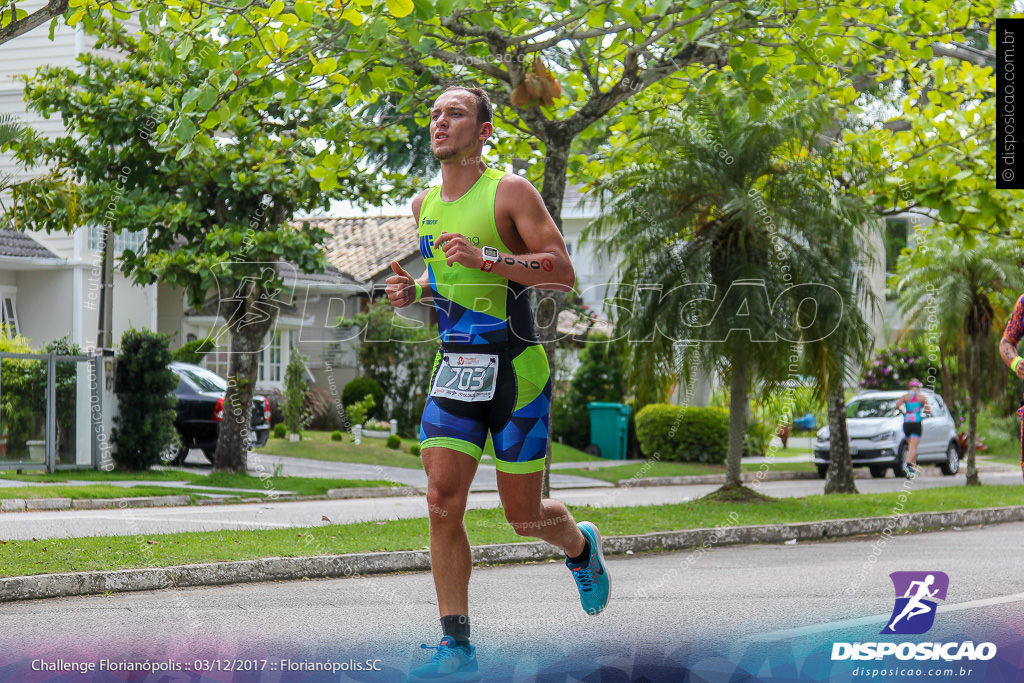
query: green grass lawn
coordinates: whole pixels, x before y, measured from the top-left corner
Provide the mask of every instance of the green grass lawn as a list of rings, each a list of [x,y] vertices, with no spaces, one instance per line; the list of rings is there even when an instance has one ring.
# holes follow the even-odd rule
[[[654,463],[640,463],[590,469],[575,468],[552,470],[558,474],[567,474],[590,477],[610,482],[616,482],[636,478],[707,475],[712,474],[725,474],[725,465],[712,465],[695,463],[656,462]],[[770,471],[802,471],[811,472],[815,471],[814,465],[808,462],[794,463],[777,463],[770,464]],[[756,464],[746,463],[741,466],[744,471],[758,471],[762,467]]]
[[[272,557],[295,557],[345,553],[421,549],[429,543],[426,518],[300,528],[251,531],[226,531],[134,536],[38,540],[34,541],[11,540],[3,544],[2,576],[159,566]],[[594,521],[606,536],[695,528],[708,528],[722,524],[751,525],[893,515],[899,492],[885,494],[813,496],[754,503],[726,503],[703,500],[660,506],[610,508],[572,507],[575,518]],[[904,512],[917,512],[1016,505],[1024,498],[1024,486],[998,486],[974,488],[954,486],[912,491],[907,497]],[[468,511],[465,523],[473,545],[526,541],[510,529],[500,509]]]
[[[409,446],[418,443],[415,439],[402,439],[401,450],[388,449],[385,445],[386,439],[379,439],[363,437],[361,445],[355,445],[350,435],[345,434],[341,441],[332,441],[328,431],[305,431],[301,442],[293,442],[283,439],[271,438],[265,446],[256,451],[262,455],[275,455],[338,462],[343,462],[398,467],[410,469],[421,469],[422,465],[419,457],[408,453]]]
[[[151,496],[164,496],[196,493],[184,489],[156,486],[140,486],[127,488],[119,486],[98,484],[87,486],[10,487],[0,488],[0,499],[32,499],[55,498],[84,499],[98,499]]]
[[[267,479],[249,475],[218,473],[203,475],[185,471],[107,472],[85,470],[81,471],[65,471],[49,474],[35,472],[19,475],[12,471],[0,471],[0,479],[15,481],[54,483],[71,481],[95,481],[96,485],[82,486],[12,487],[0,489],[0,498],[109,498],[188,494],[195,498],[207,498],[199,492],[182,488],[144,485],[129,487],[103,485],[105,481],[141,480],[179,482],[217,488],[216,493],[231,493],[233,489],[247,489],[266,492],[283,491],[306,496],[323,495],[330,489],[401,485],[381,480],[356,480],[307,477],[271,477]],[[252,497],[260,494],[238,491],[237,497]]]
[[[314,459],[321,460],[390,466],[418,469],[422,467],[419,457],[408,454],[409,446],[418,443],[415,439],[402,439],[401,450],[397,451],[386,448],[384,439],[369,439],[364,437],[358,446],[353,443],[350,436],[346,434],[340,442],[331,441],[329,431],[308,431],[303,433],[303,441],[294,443],[279,439],[270,439],[267,445],[257,451],[262,454]],[[584,462],[600,460],[572,447],[555,442],[552,447],[553,462]],[[493,456],[494,451],[490,438],[484,446],[483,452]]]
[[[680,476],[695,476],[725,473],[725,465],[658,461],[658,462],[632,463],[618,466],[598,467],[587,469],[585,465],[579,468],[552,470],[556,473],[590,477],[610,482],[614,482],[636,478]],[[816,470],[812,462],[792,462],[796,457],[807,453],[796,448],[778,449],[775,461],[769,463],[769,471],[801,471],[812,472]],[[743,471],[759,471],[762,465],[746,462],[742,464]]]

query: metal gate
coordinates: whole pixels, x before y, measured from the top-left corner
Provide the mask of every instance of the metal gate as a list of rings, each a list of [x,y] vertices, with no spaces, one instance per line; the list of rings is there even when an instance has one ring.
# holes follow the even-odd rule
[[[95,469],[101,466],[101,441],[104,437],[103,392],[103,358],[97,355],[67,355],[0,352],[0,469],[44,469],[48,472],[69,469]]]

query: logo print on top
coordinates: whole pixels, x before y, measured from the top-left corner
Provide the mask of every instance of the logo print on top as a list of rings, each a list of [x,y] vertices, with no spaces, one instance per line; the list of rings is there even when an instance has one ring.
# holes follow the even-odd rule
[[[937,600],[946,600],[949,583],[949,576],[939,571],[916,572],[904,571],[891,573],[890,577],[893,582],[895,591],[895,604],[887,626],[879,633],[884,634],[923,634],[933,627],[937,606]]]
[[[419,240],[419,245],[421,257],[425,259],[432,258],[433,256],[433,250],[432,245],[433,241],[433,237],[429,235],[422,235]]]

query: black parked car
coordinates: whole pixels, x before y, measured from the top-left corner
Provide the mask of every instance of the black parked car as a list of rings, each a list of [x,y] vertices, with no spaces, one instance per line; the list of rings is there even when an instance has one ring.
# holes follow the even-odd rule
[[[175,424],[181,443],[172,444],[165,450],[163,460],[165,464],[181,464],[191,448],[201,449],[206,458],[212,463],[220,424],[224,419],[224,398],[228,385],[227,381],[215,373],[201,366],[174,361],[169,367],[178,377],[179,381],[175,393],[177,400]],[[264,446],[268,441],[270,428],[270,403],[264,396],[254,396],[250,425],[249,440],[252,447]]]

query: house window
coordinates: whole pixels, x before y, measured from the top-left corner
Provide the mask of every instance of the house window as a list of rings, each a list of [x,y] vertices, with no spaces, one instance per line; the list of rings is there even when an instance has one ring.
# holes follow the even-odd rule
[[[13,294],[4,294],[2,297],[2,315],[0,318],[7,338],[14,338],[19,334],[20,330],[17,317],[15,303],[15,299]]]
[[[114,254],[119,257],[125,250],[129,249],[138,254],[144,250],[146,235],[146,230],[134,232],[123,232],[114,236]],[[103,244],[103,234],[104,228],[100,226],[90,226],[88,236],[88,245],[89,249],[97,251],[102,250]]]
[[[216,347],[209,353],[203,357],[204,366],[221,377],[227,377],[229,369],[229,354],[230,338],[225,334],[218,338]]]
[[[258,378],[259,382],[279,383],[283,381],[285,368],[290,358],[290,351],[294,346],[295,331],[282,332],[278,329],[269,334],[263,349],[261,356]]]
[[[275,330],[266,337],[259,359],[257,375],[259,383],[279,383],[283,381],[284,371],[290,356],[289,350],[294,344],[295,333],[291,331],[283,333],[279,330]],[[210,370],[223,377],[227,377],[229,370],[230,346],[230,335],[222,334],[215,349],[204,356],[204,365]]]

